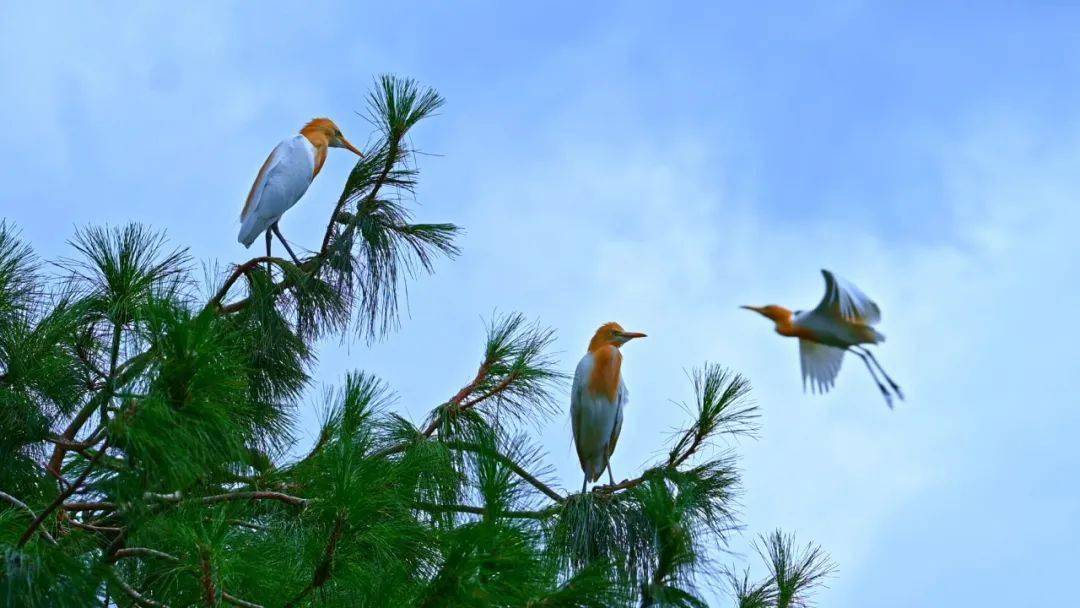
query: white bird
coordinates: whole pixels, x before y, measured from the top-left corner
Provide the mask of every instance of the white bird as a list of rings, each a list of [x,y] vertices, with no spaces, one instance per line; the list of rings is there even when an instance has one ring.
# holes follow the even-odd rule
[[[619,438],[623,417],[623,409],[628,401],[628,391],[621,375],[622,354],[619,347],[632,339],[646,337],[643,333],[625,331],[616,323],[606,323],[597,330],[588,347],[588,351],[576,368],[571,395],[571,420],[575,446],[584,475],[582,493],[589,481],[596,482],[606,468],[609,474],[609,480],[614,484],[609,460]]]
[[[279,230],[278,222],[282,215],[299,201],[321,169],[327,157],[328,147],[345,148],[362,157],[362,153],[346,140],[334,122],[327,118],[315,118],[305,125],[296,136],[284,140],[277,145],[263,164],[253,184],[241,213],[241,226],[237,241],[249,248],[259,235],[265,232],[267,257],[271,257],[271,231],[275,234],[285,247],[295,263],[300,263]]]
[[[871,352],[862,345],[881,343],[886,338],[872,327],[880,321],[881,316],[879,306],[851,283],[823,269],[822,273],[826,284],[825,295],[815,309],[808,311],[794,311],[774,304],[762,307],[748,306],[741,307],[757,312],[774,321],[776,331],[779,335],[798,338],[804,391],[809,378],[812,391],[825,393],[834,385],[846,351],[850,351],[862,359],[890,408],[893,394],[903,400],[903,394],[899,387],[888,375]],[[879,378],[878,371],[892,390],[892,394]]]

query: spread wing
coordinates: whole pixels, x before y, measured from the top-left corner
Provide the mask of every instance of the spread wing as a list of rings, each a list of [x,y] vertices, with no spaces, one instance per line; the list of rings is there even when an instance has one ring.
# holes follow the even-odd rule
[[[821,301],[813,312],[831,317],[873,325],[880,321],[881,315],[879,306],[853,284],[827,270],[821,269],[826,285],[825,293]]]
[[[799,339],[801,369],[804,392],[809,378],[811,391],[817,393],[824,393],[831,389],[840,370],[845,350],[804,339]]]

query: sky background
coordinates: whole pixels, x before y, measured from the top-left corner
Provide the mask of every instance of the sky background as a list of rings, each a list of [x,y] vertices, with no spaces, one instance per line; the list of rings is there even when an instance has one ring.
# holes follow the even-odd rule
[[[346,3],[127,5],[5,2],[0,5],[0,210],[47,259],[68,254],[67,240],[78,226],[136,221],[160,227],[202,262],[236,263],[250,255],[235,240],[242,201],[268,151],[313,116],[332,116],[355,144],[369,140],[371,127],[357,115],[375,74],[389,72],[415,78],[447,97],[445,109],[411,135],[421,151],[418,221],[451,221],[465,227],[461,257],[410,285],[409,311],[400,330],[375,345],[329,343],[322,352],[310,400],[302,405],[301,441],[312,440],[321,390],[355,368],[378,374],[398,391],[400,411],[417,421],[473,376],[492,311],[519,311],[557,330],[560,367],[570,373],[596,327],[609,319],[650,336],[623,349],[631,401],[613,467],[620,478],[636,475],[687,417],[674,402],[692,398],[684,370],[712,360],[748,375],[763,415],[759,440],[742,440],[746,534],[732,538],[731,549],[744,554],[752,536],[778,527],[823,545],[840,567],[818,602],[827,607],[992,606],[1059,604],[1071,597],[1080,524],[1077,311],[1080,304],[1080,8],[1058,3],[981,3],[978,11],[930,4],[841,2],[798,13],[788,3],[752,8],[617,2],[601,9],[573,3],[507,7],[500,4]],[[833,269],[875,298],[884,311],[879,358],[909,397],[890,412],[857,359],[849,358],[832,394],[802,394],[796,342],[779,338],[764,319],[736,307],[743,304],[815,305],[823,292],[819,268]],[[281,224],[291,242],[314,248],[353,159],[334,150],[317,181]],[[581,479],[565,412],[537,431],[563,487],[576,488]]]

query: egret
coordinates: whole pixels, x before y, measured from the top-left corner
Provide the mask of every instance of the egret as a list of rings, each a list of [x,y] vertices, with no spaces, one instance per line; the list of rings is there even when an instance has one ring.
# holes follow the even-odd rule
[[[799,338],[801,368],[804,390],[809,379],[812,391],[822,393],[827,392],[834,384],[845,352],[850,351],[862,359],[890,408],[893,394],[903,400],[903,394],[899,387],[884,370],[873,354],[863,345],[881,343],[886,338],[872,327],[880,321],[881,316],[879,306],[851,283],[823,269],[822,273],[825,280],[825,294],[817,307],[809,311],[794,311],[775,305],[741,307],[756,312],[774,321],[777,334]],[[878,371],[888,384],[888,389],[878,376]]]
[[[620,434],[623,418],[623,409],[628,401],[628,392],[621,376],[622,355],[619,347],[632,339],[646,337],[644,333],[624,331],[620,325],[612,322],[601,326],[590,341],[587,352],[577,366],[572,387],[571,400],[571,422],[575,445],[581,467],[584,473],[582,493],[589,481],[596,482],[607,468],[610,482],[614,484],[609,460]]]
[[[258,235],[265,232],[267,258],[271,256],[271,233],[277,236],[296,264],[301,264],[278,228],[278,222],[282,215],[299,201],[325,162],[329,147],[345,148],[360,156],[364,155],[346,140],[334,122],[327,118],[315,118],[306,124],[296,136],[281,141],[273,150],[262,166],[253,184],[241,213],[241,226],[237,241],[249,248]]]

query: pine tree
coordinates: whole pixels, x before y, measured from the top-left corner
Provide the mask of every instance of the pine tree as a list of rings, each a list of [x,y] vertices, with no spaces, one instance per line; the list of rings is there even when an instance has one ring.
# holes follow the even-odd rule
[[[438,256],[454,257],[456,225],[413,223],[408,206],[417,177],[406,134],[443,104],[440,96],[408,79],[380,77],[367,102],[377,141],[349,174],[318,250],[300,264],[276,257],[255,257],[200,284],[186,250],[170,248],[162,234],[138,225],[80,230],[71,241],[73,257],[43,266],[10,224],[0,224],[0,596],[4,606],[527,606],[531,607],[704,606],[701,591],[727,578],[739,607],[799,607],[833,567],[818,547],[796,550],[792,538],[777,532],[760,540],[769,575],[759,583],[714,562],[738,526],[735,503],[741,479],[727,439],[757,431],[746,379],[717,365],[707,364],[690,375],[694,397],[686,430],[676,435],[667,456],[634,479],[573,495],[553,486],[540,449],[528,437],[529,421],[560,413],[566,377],[550,354],[554,332],[515,313],[492,318],[479,352],[477,373],[418,425],[393,412],[391,389],[372,375],[355,371],[328,397],[317,440],[309,452],[297,456],[295,406],[310,384],[316,339],[332,334],[378,339],[397,325],[398,298],[406,281],[431,271]]]

